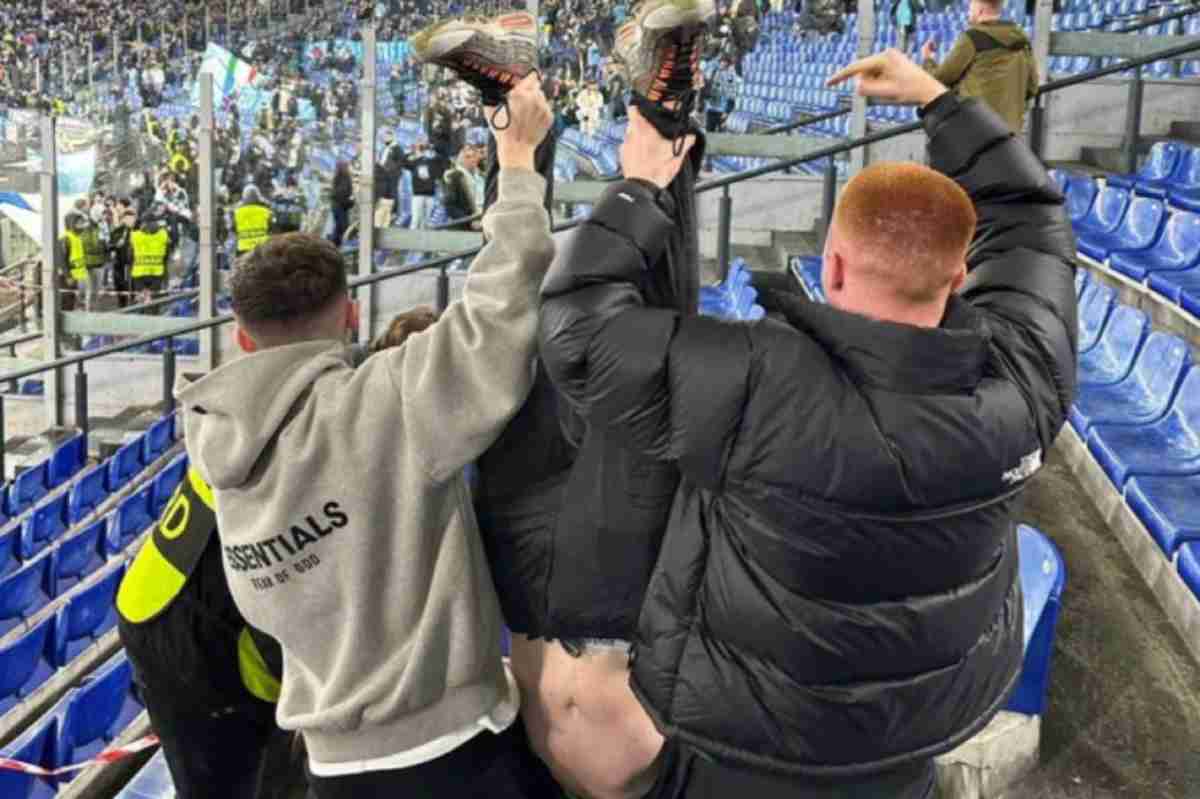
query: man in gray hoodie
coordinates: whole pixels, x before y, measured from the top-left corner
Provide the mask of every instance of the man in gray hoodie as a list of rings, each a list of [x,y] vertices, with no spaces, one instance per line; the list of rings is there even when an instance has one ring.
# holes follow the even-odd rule
[[[298,233],[276,237],[242,259],[230,280],[237,342],[247,355],[178,390],[192,462],[214,490],[225,569],[234,599],[249,622],[276,639],[283,649],[283,676],[277,714],[281,728],[302,731],[309,751],[310,789],[317,799],[382,796],[541,797],[558,793],[546,771],[529,751],[516,716],[520,698],[500,656],[502,620],[463,472],[500,434],[531,388],[539,286],[553,255],[542,178],[533,171],[534,150],[550,128],[551,115],[535,74],[507,92],[508,125],[495,133],[500,166],[499,199],[482,221],[487,243],[472,265],[464,293],[430,328],[353,369],[344,339],[358,322],[339,253],[325,241]]]

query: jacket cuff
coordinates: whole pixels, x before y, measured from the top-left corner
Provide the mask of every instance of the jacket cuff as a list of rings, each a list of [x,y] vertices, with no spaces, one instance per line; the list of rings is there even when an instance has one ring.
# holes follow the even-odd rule
[[[621,180],[606,190],[587,221],[629,240],[642,254],[647,266],[656,264],[665,249],[668,236],[674,227],[674,222],[659,205],[656,191],[652,191],[643,181]]]
[[[1006,123],[984,103],[974,99],[960,99],[951,92],[947,92],[922,109],[923,122],[930,141],[929,152],[932,168],[952,177],[964,171],[977,156],[1001,141],[1012,137],[1012,132]]]
[[[544,178],[536,172],[522,168],[500,169],[499,177],[498,202],[532,202],[540,206],[542,204],[546,186]]]

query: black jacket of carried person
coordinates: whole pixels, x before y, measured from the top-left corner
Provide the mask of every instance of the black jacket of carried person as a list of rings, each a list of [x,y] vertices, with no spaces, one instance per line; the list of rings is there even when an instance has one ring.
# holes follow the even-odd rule
[[[720,759],[767,771],[831,778],[870,774],[950,750],[983,727],[1009,696],[1022,664],[1022,612],[1014,518],[1023,487],[1055,440],[1075,394],[1076,324],[1072,231],[1058,190],[1036,158],[989,108],[945,94],[923,111],[933,167],[959,182],[975,203],[979,222],[968,256],[968,277],[937,328],[927,329],[878,321],[801,300],[781,298],[776,305],[788,322],[730,323],[647,306],[637,286],[673,223],[644,184],[630,180],[613,185],[569,248],[562,247],[542,289],[541,354],[551,379],[578,413],[680,468],[682,479],[640,617],[632,657],[632,687],[660,731]]]

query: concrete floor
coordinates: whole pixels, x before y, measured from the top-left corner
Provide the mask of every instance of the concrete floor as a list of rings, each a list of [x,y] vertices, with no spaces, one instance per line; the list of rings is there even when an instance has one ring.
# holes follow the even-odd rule
[[[1068,569],[1051,671],[1048,709],[1042,721],[1041,764],[1032,776],[1010,792],[1011,799],[1200,799],[1200,666],[1192,658],[1115,536],[1109,532],[1059,452],[1054,452],[1027,492],[1023,520],[1046,532],[1060,547]]]

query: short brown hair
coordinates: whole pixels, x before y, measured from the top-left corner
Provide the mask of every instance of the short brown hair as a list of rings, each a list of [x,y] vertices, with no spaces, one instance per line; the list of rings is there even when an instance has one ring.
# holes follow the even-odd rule
[[[388,348],[402,345],[410,336],[423,331],[434,324],[438,318],[438,313],[432,308],[428,306],[417,306],[394,317],[385,333],[378,337],[371,345],[371,350],[375,352]]]
[[[923,165],[907,162],[885,162],[868,166],[848,182],[839,200],[834,216],[835,223],[862,252],[862,266],[881,281],[889,283],[897,296],[907,302],[920,303],[934,301],[960,271],[975,230],[977,220],[974,206],[966,192],[951,179]]]
[[[335,299],[347,291],[346,266],[338,249],[325,239],[305,233],[289,233],[272,237],[238,260],[230,280],[231,301],[234,313],[245,324],[282,323],[307,319],[328,308]]]

